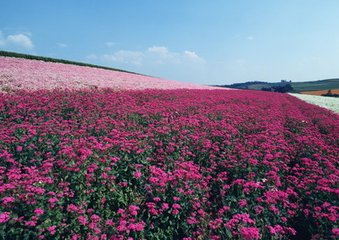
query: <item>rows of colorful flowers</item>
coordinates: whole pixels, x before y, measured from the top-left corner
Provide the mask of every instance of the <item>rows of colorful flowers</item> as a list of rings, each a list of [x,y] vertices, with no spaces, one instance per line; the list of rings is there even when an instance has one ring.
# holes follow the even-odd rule
[[[301,101],[290,95],[249,91],[197,90],[153,90],[116,92],[108,89],[93,91],[52,91],[18,92],[14,94],[0,94],[0,239],[157,239],[245,239],[334,239],[339,237],[338,218],[338,160],[339,118],[334,113]]]
[[[135,90],[152,89],[216,89],[212,87],[189,83],[185,83],[130,73],[97,68],[58,63],[9,57],[0,57],[0,92],[11,92],[19,90],[64,89],[93,89],[110,88],[116,90],[126,90],[131,89]]]
[[[309,103],[317,105],[331,110],[336,113],[339,113],[339,102],[338,98],[333,97],[329,97],[312,95],[305,94],[289,93],[289,94],[298,98]]]

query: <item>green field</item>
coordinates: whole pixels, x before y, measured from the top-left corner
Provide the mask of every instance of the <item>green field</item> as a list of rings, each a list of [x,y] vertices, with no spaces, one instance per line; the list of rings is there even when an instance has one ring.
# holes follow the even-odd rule
[[[327,90],[332,89],[332,90],[337,89],[339,89],[339,78],[335,78],[337,79],[329,79],[313,81],[299,82],[266,82],[256,81],[240,83],[237,83],[229,85],[217,85],[220,87],[226,87],[238,89],[260,90],[262,90],[262,88],[268,88],[276,86],[280,86],[289,83],[293,88],[294,89],[290,92],[295,92],[297,93],[305,91]]]
[[[322,90],[335,89],[339,89],[339,78],[335,79],[329,79],[316,81],[300,82],[292,82],[292,86],[295,92],[309,91]]]

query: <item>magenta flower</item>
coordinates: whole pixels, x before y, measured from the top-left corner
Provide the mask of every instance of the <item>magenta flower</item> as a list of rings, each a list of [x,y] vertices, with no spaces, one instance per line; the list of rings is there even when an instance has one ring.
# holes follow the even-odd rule
[[[81,235],[79,234],[74,234],[73,236],[72,234],[71,240],[77,240],[81,238]]]
[[[172,205],[172,208],[175,209],[181,209],[181,206],[178,204],[176,203]]]
[[[15,198],[11,197],[6,197],[2,199],[2,203],[6,205],[7,204],[11,203],[15,201]]]
[[[130,205],[129,208],[130,213],[132,216],[136,216],[138,214],[138,210],[141,209],[139,207],[134,205]]]
[[[137,232],[145,230],[144,229],[144,225],[146,225],[142,222],[138,223],[133,223],[128,225],[128,229],[132,231],[137,231]]]
[[[9,221],[10,217],[10,213],[8,212],[4,212],[0,214],[0,223],[4,223]]]
[[[259,228],[251,227],[245,227],[241,229],[240,228],[240,233],[242,237],[246,240],[251,240],[260,239],[260,233]]]
[[[247,205],[247,200],[245,199],[241,199],[238,203],[240,207],[248,206]]]
[[[180,226],[184,234],[180,238],[195,239],[223,239],[225,231],[234,238],[245,239],[266,239],[275,238],[288,239],[297,232],[293,227],[294,220],[305,214],[312,219],[312,226],[305,226],[308,235],[324,239],[335,238],[338,207],[336,201],[338,176],[337,162],[338,116],[324,110],[299,101],[286,94],[262,93],[247,91],[200,91],[186,90],[164,91],[148,90],[131,92],[105,89],[89,91],[47,91],[0,94],[0,192],[1,224],[14,234],[31,229],[35,239],[51,236],[59,239],[65,232],[75,239],[140,239],[157,234],[160,222],[164,231],[170,232],[173,227]],[[12,79],[13,72],[4,72],[0,56],[0,82]],[[22,75],[22,85],[33,75]],[[64,86],[70,86],[74,77],[67,74],[70,80]],[[19,146],[24,146],[21,154],[15,149]],[[40,84],[51,83],[48,78]],[[95,84],[91,79],[84,82]],[[57,67],[59,72],[67,69]],[[41,71],[35,67],[30,71]],[[43,74],[50,76],[47,69]],[[74,221],[81,227],[75,228]],[[111,84],[117,80],[110,78]]]
[[[174,215],[180,214],[179,213],[180,211],[178,209],[174,209],[170,212]]]
[[[339,228],[333,228],[331,231],[333,235],[334,239],[335,238],[339,237]]]
[[[76,212],[80,209],[76,206],[77,205],[72,204],[68,205],[67,210],[69,212]]]
[[[162,203],[162,210],[165,210],[169,209],[169,204],[167,203]]]
[[[43,214],[44,212],[44,210],[40,208],[36,208],[34,211],[34,214],[37,216],[39,216]]]
[[[88,223],[87,217],[83,216],[80,216],[77,218],[80,224],[84,226],[86,226]]]
[[[107,219],[109,220],[106,220],[105,224],[109,226],[113,226],[114,224],[113,220],[111,219]]]
[[[56,232],[56,228],[58,228],[54,225],[47,228],[47,229],[51,235],[54,235]]]
[[[90,216],[92,217],[90,218],[92,222],[97,223],[102,219],[98,216],[99,215],[94,214]]]
[[[26,226],[35,227],[37,223],[36,221],[26,221],[25,224]]]
[[[58,199],[54,197],[52,198],[51,198],[47,201],[51,204],[54,204],[58,202]]]
[[[197,218],[191,217],[190,217],[187,219],[187,223],[193,225],[193,224],[197,224],[199,222],[195,219]]]
[[[173,197],[173,200],[176,201],[180,201],[180,197]]]
[[[139,171],[137,171],[134,173],[134,177],[137,179],[140,179],[142,175],[143,174]]]

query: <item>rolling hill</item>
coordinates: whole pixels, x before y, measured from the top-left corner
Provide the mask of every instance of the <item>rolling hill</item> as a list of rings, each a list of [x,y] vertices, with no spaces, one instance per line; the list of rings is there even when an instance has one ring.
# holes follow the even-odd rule
[[[261,88],[267,88],[279,86],[286,84],[290,84],[291,85],[293,89],[291,92],[302,93],[300,92],[313,91],[319,91],[321,90],[326,91],[330,89],[334,90],[335,89],[339,89],[339,78],[335,78],[333,79],[329,79],[313,81],[297,82],[291,82],[285,81],[273,83],[274,82],[252,81],[251,81],[243,83],[237,83],[229,85],[223,85],[220,87],[226,87],[240,89],[261,90],[263,89]]]
[[[0,92],[13,92],[19,90],[62,89],[99,89],[108,88],[116,90],[132,90],[155,89],[217,89],[214,87],[162,79],[117,69],[70,61],[22,54],[0,51]]]

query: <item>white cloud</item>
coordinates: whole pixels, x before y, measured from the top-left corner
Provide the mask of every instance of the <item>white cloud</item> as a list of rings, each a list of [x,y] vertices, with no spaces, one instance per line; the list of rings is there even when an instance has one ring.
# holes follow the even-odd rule
[[[254,40],[254,37],[253,36],[249,36],[248,35],[247,40],[252,41],[250,40]]]
[[[190,51],[186,50],[184,52],[184,56],[189,59],[193,61],[201,62],[205,62],[205,60],[197,55],[194,51]]]
[[[161,46],[153,46],[144,51],[144,55],[146,56],[147,61],[157,65],[170,64],[177,64],[181,63],[182,57],[179,53],[169,51],[167,47]]]
[[[66,48],[69,46],[67,44],[63,43],[57,43],[57,46],[60,48]]]
[[[102,58],[104,61],[113,62],[123,63],[127,64],[138,65],[142,65],[143,55],[143,53],[141,52],[135,51],[121,50],[112,54],[106,54],[102,56]]]
[[[34,45],[31,39],[31,34],[29,33],[21,33],[12,35],[4,36],[4,35],[0,30],[0,46],[5,47],[10,49],[14,47],[14,48],[17,47],[23,48],[27,50],[32,50],[34,47]]]
[[[178,51],[172,51],[168,48],[164,46],[152,46],[139,51],[122,50],[111,53],[103,54],[90,54],[85,58],[96,64],[100,64],[107,65],[119,68],[151,75],[165,77],[169,79],[186,80],[190,79],[194,75],[195,81],[201,81],[198,79],[202,79],[203,75],[207,68],[207,62],[194,51],[190,50]]]
[[[104,62],[110,62],[121,63],[126,64],[139,65],[139,66],[144,64],[149,65],[180,64],[187,64],[205,63],[205,60],[201,57],[195,52],[186,50],[182,52],[174,52],[170,51],[167,47],[163,46],[153,46],[148,48],[143,51],[138,51],[122,50],[115,52],[111,54],[106,54],[99,56],[92,54],[86,57],[87,59],[96,60],[98,59]]]
[[[154,46],[149,48],[148,47],[148,52],[154,53],[162,55],[168,55],[169,53],[168,49],[166,48],[168,47],[158,46]]]
[[[176,80],[201,82],[205,81],[208,64],[198,53],[192,50],[172,51],[165,46],[155,46],[157,45],[135,51],[127,50],[122,50],[110,53],[102,54],[90,54],[85,58],[93,63],[104,65],[132,71],[147,74],[153,76],[163,77],[169,79],[176,79]]]
[[[22,47],[29,50],[34,48],[34,46],[32,40],[27,36],[23,34],[17,34],[15,35],[9,35],[7,38],[7,43]]]

